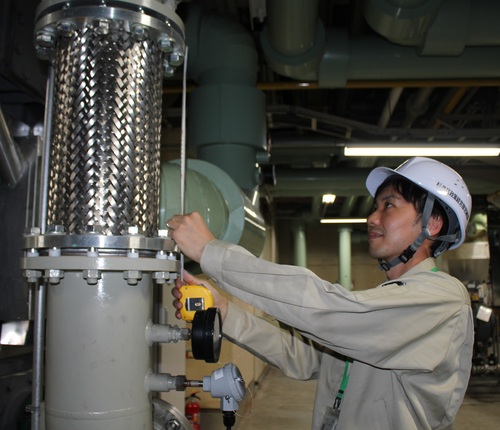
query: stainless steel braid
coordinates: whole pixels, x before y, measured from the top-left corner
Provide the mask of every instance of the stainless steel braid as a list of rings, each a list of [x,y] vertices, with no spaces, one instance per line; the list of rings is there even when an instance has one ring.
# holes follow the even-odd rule
[[[157,231],[159,198],[160,142],[162,86],[162,54],[151,40],[137,41],[124,30],[115,29],[104,35],[96,33],[92,28],[82,28],[71,37],[59,39],[54,62],[55,74],[52,150],[49,186],[48,224],[65,226],[67,234],[78,234],[86,230],[88,225],[102,225],[106,234],[118,235],[126,233],[129,225],[136,225],[146,236],[151,236]]]

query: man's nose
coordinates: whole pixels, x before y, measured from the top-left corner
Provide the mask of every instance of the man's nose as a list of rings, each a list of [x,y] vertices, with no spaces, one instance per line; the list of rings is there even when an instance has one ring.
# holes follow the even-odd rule
[[[380,218],[376,210],[375,210],[368,216],[367,220],[367,224],[370,225],[376,225],[380,223]]]

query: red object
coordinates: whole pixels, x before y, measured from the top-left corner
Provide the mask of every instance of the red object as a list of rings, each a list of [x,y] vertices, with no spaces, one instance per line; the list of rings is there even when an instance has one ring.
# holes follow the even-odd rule
[[[185,411],[185,415],[188,420],[192,424],[193,430],[201,430],[201,415],[200,411],[201,411],[199,399],[194,392],[191,396],[186,399]]]

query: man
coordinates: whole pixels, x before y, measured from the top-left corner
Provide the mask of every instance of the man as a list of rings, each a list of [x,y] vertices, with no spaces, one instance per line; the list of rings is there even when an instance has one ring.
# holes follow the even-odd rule
[[[301,379],[318,378],[312,429],[404,430],[451,429],[468,384],[473,346],[473,322],[468,293],[460,281],[438,270],[433,257],[463,243],[471,206],[471,197],[461,177],[448,166],[428,158],[413,158],[394,170],[382,167],[373,169],[365,184],[376,202],[368,221],[369,256],[377,258],[388,280],[376,288],[364,291],[348,291],[340,286],[320,279],[307,269],[270,263],[254,257],[240,247],[215,240],[198,213],[174,217],[167,222],[174,239],[186,256],[201,263],[202,270],[224,290],[264,311],[279,321],[275,325],[245,312],[223,298],[207,283],[223,316],[225,336],[270,363],[277,366],[290,377]],[[201,282],[187,273],[185,281],[189,283]],[[178,299],[181,293],[175,288],[172,293]],[[178,308],[182,305],[176,300],[173,304]]]

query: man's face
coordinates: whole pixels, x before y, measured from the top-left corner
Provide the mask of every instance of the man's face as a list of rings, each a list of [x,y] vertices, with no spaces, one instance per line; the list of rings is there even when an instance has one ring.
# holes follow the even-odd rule
[[[373,213],[368,218],[368,233],[369,255],[373,258],[389,261],[399,256],[418,236],[421,230],[421,224],[420,219],[412,203],[407,202],[398,192],[391,187],[380,192],[376,199]]]

